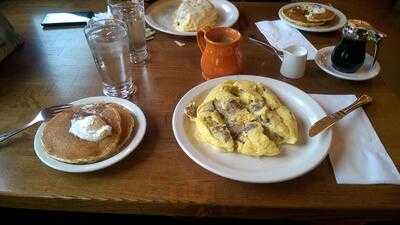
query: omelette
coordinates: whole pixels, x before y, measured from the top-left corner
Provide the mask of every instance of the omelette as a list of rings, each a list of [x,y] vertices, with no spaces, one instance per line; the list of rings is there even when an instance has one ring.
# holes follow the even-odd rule
[[[279,155],[281,144],[295,144],[298,139],[298,129],[296,119],[294,115],[278,98],[273,92],[264,86],[258,83],[243,80],[239,81],[228,80],[218,85],[210,91],[202,103],[197,107],[194,102],[187,106],[185,112],[194,124],[196,131],[195,137],[200,141],[211,145],[224,152],[234,152],[251,156],[270,156]]]

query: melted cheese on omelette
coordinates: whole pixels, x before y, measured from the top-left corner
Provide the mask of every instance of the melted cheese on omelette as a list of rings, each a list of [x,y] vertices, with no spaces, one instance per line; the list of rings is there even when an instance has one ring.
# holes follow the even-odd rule
[[[191,32],[196,31],[202,27],[207,26],[214,26],[218,18],[218,12],[210,1],[206,0],[183,0],[181,4],[176,12],[176,16],[174,21],[174,25],[177,30],[184,32]]]
[[[296,119],[294,115],[278,98],[273,92],[262,85],[249,81],[226,81],[221,84],[213,88],[201,104],[197,107],[192,103],[188,108],[188,115],[195,124],[198,139],[203,142],[207,143],[225,152],[236,152],[247,155],[254,156],[273,156],[280,153],[279,146],[285,143],[290,144],[295,144],[298,139],[298,129]]]

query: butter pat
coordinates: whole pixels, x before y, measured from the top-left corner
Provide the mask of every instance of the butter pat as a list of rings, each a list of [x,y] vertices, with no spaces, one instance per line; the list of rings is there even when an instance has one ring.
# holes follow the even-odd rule
[[[319,5],[313,4],[309,5],[307,5],[306,8],[306,10],[308,10],[310,14],[324,14],[326,11],[327,10],[323,7]]]
[[[107,123],[100,117],[96,115],[92,115],[83,117],[77,118],[75,118],[71,120],[71,125],[69,131],[70,133],[79,138],[84,140],[93,142],[97,142],[103,139],[111,134],[112,128],[111,126],[107,125]]]
[[[326,12],[325,8],[320,6],[314,6],[313,8],[312,6],[312,11],[310,11],[314,14],[322,14]]]

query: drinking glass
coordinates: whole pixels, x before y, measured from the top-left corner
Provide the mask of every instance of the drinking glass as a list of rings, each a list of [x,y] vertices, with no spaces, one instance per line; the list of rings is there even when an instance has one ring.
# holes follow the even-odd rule
[[[128,28],[129,44],[131,61],[135,63],[139,63],[143,62],[147,59],[148,55],[146,44],[145,33],[144,5],[144,0],[108,0],[108,5],[114,18],[121,20],[125,22]]]
[[[136,89],[132,80],[132,71],[129,58],[129,45],[127,28],[124,22],[114,19],[102,19],[104,20],[90,21],[84,29],[85,35],[93,57],[98,71],[101,76],[103,84],[103,93],[108,96],[126,98],[135,92]]]

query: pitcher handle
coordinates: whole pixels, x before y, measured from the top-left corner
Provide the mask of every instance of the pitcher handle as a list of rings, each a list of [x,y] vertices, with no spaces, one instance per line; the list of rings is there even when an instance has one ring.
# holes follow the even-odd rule
[[[378,55],[380,47],[381,40],[379,40],[375,42],[375,45],[373,57],[373,61],[370,67],[371,70],[374,66],[377,60]]]
[[[384,33],[379,31],[374,28],[370,33],[369,39],[367,40],[371,40],[373,41],[375,45],[373,57],[373,61],[370,67],[371,70],[374,66],[377,60],[378,54],[381,46],[381,42],[382,38],[384,38],[388,36]]]
[[[208,26],[206,26],[201,28],[200,28],[197,33],[197,43],[199,48],[202,53],[205,49],[206,45],[205,34],[212,28]]]

